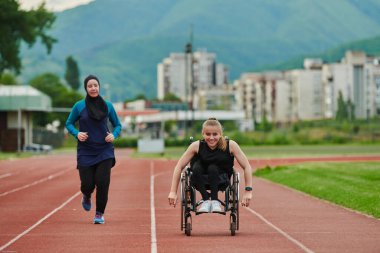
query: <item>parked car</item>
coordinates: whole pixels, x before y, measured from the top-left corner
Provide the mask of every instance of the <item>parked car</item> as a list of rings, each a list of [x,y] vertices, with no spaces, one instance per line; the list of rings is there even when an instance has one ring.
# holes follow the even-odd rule
[[[29,152],[40,152],[47,153],[51,151],[53,149],[51,145],[38,144],[32,143],[31,144],[24,146],[24,151]]]

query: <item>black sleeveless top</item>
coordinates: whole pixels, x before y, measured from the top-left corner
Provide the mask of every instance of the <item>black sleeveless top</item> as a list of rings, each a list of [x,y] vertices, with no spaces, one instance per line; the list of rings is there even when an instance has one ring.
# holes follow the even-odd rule
[[[215,148],[214,150],[210,148],[204,140],[201,140],[199,144],[198,157],[202,165],[207,166],[211,164],[217,165],[219,169],[229,174],[232,173],[232,170],[234,162],[234,158],[230,153],[229,144],[229,140],[225,140],[227,141],[227,146],[225,151],[222,150],[218,148]]]

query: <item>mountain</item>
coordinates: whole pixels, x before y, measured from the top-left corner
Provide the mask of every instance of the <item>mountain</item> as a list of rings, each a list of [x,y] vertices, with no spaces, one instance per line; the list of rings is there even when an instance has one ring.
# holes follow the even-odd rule
[[[380,35],[380,2],[376,0],[317,0],[294,0],[290,1],[276,0],[269,1],[259,0],[237,0],[233,1],[221,0],[96,0],[89,4],[58,13],[56,23],[50,34],[60,41],[55,44],[51,55],[46,55],[46,49],[39,45],[30,49],[22,48],[23,68],[22,79],[26,81],[38,74],[48,71],[56,73],[63,77],[65,68],[65,58],[72,55],[78,62],[82,76],[93,73],[99,76],[101,82],[110,84],[111,101],[121,101],[142,93],[153,99],[156,95],[156,65],[172,52],[183,52],[185,45],[190,39],[190,31],[192,26],[193,48],[205,48],[210,52],[216,53],[218,62],[229,66],[231,80],[236,79],[242,73],[264,66],[280,62],[302,55],[319,53],[342,44],[373,37]]]

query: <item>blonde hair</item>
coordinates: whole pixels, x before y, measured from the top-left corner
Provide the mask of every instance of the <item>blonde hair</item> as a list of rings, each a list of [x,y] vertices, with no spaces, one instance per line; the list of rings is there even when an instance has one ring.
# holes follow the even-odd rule
[[[225,151],[227,147],[227,142],[223,135],[223,128],[220,122],[215,118],[210,118],[204,122],[202,126],[202,134],[203,132],[205,127],[216,127],[219,129],[221,136],[218,142],[218,143],[217,147],[222,150]]]

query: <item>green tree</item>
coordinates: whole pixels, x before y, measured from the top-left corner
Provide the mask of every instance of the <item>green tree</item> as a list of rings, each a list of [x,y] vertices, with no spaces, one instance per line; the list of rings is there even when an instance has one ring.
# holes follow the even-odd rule
[[[34,78],[29,82],[31,86],[39,90],[47,95],[51,98],[53,107],[64,108],[71,108],[75,102],[83,98],[81,94],[76,91],[70,90],[63,84],[61,83],[60,78],[56,75],[52,73],[44,73]],[[35,113],[34,120],[35,124],[40,126],[44,126],[48,123],[50,123],[54,120],[58,119],[60,121],[62,128],[68,116],[68,113],[57,112],[53,113]]]
[[[21,62],[19,54],[21,42],[25,42],[29,47],[33,46],[37,39],[40,38],[43,45],[45,45],[48,53],[50,53],[53,45],[56,41],[56,39],[46,34],[46,31],[51,28],[56,18],[54,14],[46,10],[43,3],[38,8],[27,11],[21,10],[18,1],[14,0],[1,0],[0,5],[0,74],[4,72],[5,69],[13,70],[19,75],[21,68]]]
[[[4,74],[0,74],[0,84],[9,85],[13,85],[17,84],[17,82],[16,78],[13,74],[9,73],[2,73]]]
[[[354,121],[355,119],[355,106],[352,102],[350,98],[346,101],[344,101],[343,96],[341,91],[339,91],[338,96],[338,106],[336,116],[336,120],[341,121],[346,121],[344,120],[350,121]]]
[[[342,92],[340,90],[338,94],[337,104],[338,106],[336,116],[336,120],[341,121],[346,120],[348,119],[348,115],[347,106],[343,98]]]
[[[79,86],[80,86],[80,82],[79,77],[80,79],[80,74],[77,62],[75,60],[72,56],[70,56],[66,58],[66,66],[65,79],[69,85],[70,85],[73,90],[78,90]]]
[[[125,103],[132,102],[138,100],[146,100],[144,101],[148,100],[144,94],[137,94],[134,98],[130,99],[127,99],[123,102]]]
[[[355,119],[355,106],[351,100],[352,99],[348,99],[347,104],[346,102],[347,112],[348,120],[350,121],[354,121]]]
[[[172,93],[168,93],[166,94],[165,95],[163,101],[174,101],[181,102],[181,99]]]

